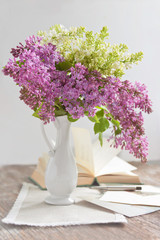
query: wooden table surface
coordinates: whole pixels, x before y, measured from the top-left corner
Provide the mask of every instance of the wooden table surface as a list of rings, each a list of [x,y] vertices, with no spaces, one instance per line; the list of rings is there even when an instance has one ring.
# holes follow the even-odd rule
[[[80,226],[58,227],[34,227],[9,225],[5,224],[0,221],[0,240],[103,240],[145,240],[151,240],[160,239],[160,211],[132,218],[127,218],[128,222],[127,224],[104,224],[86,225]],[[27,181],[28,176],[30,176],[35,166],[27,165],[26,166],[22,165],[4,166],[0,168],[0,219],[6,216],[13,204],[22,186],[22,182]],[[156,186],[160,186],[160,162],[143,164],[142,163],[132,162],[132,164],[138,167],[138,173],[142,181],[146,184],[152,184]]]

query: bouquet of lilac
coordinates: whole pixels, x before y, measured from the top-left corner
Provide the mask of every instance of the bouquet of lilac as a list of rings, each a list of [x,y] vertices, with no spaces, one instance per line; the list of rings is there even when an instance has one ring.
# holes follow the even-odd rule
[[[102,146],[102,135],[110,126],[113,129],[111,138],[115,139],[115,147],[121,146],[121,148],[127,150],[136,157],[145,162],[148,152],[148,142],[146,136],[144,136],[143,119],[142,112],[152,113],[151,104],[145,84],[136,83],[134,84],[127,80],[119,79],[124,75],[124,71],[132,66],[132,64],[137,63],[142,59],[142,52],[129,55],[127,45],[121,44],[112,46],[105,41],[108,37],[108,29],[104,26],[100,32],[95,34],[91,31],[86,31],[84,27],[66,29],[60,25],[56,25],[51,27],[48,33],[40,31],[36,37],[34,36],[27,38],[24,45],[20,43],[15,49],[12,48],[11,53],[14,58],[9,60],[3,70],[3,74],[11,76],[20,88],[20,98],[34,111],[33,116],[40,118],[45,124],[55,120],[55,117],[60,116],[67,115],[69,121],[73,122],[82,117],[87,116],[89,120],[93,122],[95,134],[99,134],[99,139]]]

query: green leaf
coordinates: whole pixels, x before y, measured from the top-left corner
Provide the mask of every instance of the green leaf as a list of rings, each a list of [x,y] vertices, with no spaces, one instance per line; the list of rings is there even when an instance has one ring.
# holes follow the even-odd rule
[[[44,102],[42,102],[39,108],[35,109],[37,108],[34,109],[35,112],[31,115],[35,117],[36,117],[40,119],[40,117],[38,113],[39,113],[42,107],[43,103]]]
[[[75,122],[79,119],[73,119],[69,114],[67,117],[70,122]]]
[[[89,113],[90,112],[86,111],[84,113],[87,117]]]
[[[90,121],[98,123],[99,121],[99,120],[96,114],[94,117],[88,117],[88,118]]]
[[[115,134],[116,136],[120,134],[121,133],[121,129],[119,127],[116,131],[115,129]]]
[[[67,115],[67,113],[64,109],[60,108],[62,109],[57,109],[59,110],[55,109],[55,110],[54,113],[55,111],[55,116],[62,116]]]
[[[99,139],[101,147],[103,146],[103,135],[100,131],[99,135]]]
[[[102,108],[98,106],[94,107],[101,110]]]
[[[60,62],[57,64],[55,64],[57,70],[64,71],[65,71],[71,68],[72,66],[72,64],[68,61],[63,61],[65,62]]]
[[[101,108],[108,112],[108,110],[105,106],[101,106]]]
[[[31,115],[35,117],[36,117],[40,119],[40,117],[37,112],[35,112]]]
[[[108,114],[109,113],[108,108],[107,110],[106,106],[102,106],[100,107],[98,106],[94,107],[101,110],[105,110]]]
[[[101,118],[99,121],[99,123],[95,123],[94,128],[94,130],[95,134],[100,133],[101,131],[101,133],[105,131],[105,130],[109,128],[109,121],[105,118]]]
[[[95,123],[94,126],[94,130],[95,134],[100,133],[101,132],[100,128],[100,124],[99,123]]]
[[[109,128],[109,122],[106,118],[102,118],[98,121],[100,122],[101,129],[104,131]],[[101,132],[102,132],[102,131],[101,130]]]
[[[111,122],[116,126],[119,128],[120,124],[120,122],[114,119],[112,119]]]
[[[96,112],[96,117],[97,115],[98,119],[103,118],[104,114],[104,110],[102,108],[101,110]]]
[[[107,118],[108,117],[112,119],[114,119],[112,114],[108,112],[109,113],[105,114]]]

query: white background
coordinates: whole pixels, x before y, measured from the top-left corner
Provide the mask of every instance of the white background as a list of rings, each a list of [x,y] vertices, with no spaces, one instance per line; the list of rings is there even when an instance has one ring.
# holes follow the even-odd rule
[[[144,53],[144,59],[142,63],[132,69],[127,71],[125,78],[130,80],[143,82],[147,85],[151,99],[152,99],[154,112],[150,115],[145,115],[145,122],[146,134],[148,135],[150,144],[149,160],[160,160],[160,95],[159,91],[160,87],[160,0],[56,0],[0,0],[0,64],[2,68],[11,56],[9,52],[11,48],[16,46],[19,42],[24,42],[25,38],[30,35],[36,34],[38,30],[46,30],[52,25],[61,23],[67,27],[84,25],[89,30],[99,31],[104,25],[108,26],[110,34],[110,43],[123,43],[127,44],[131,52],[136,52],[142,50]],[[35,163],[40,155],[47,149],[40,131],[40,124],[38,119],[32,117],[32,112],[23,102],[19,100],[19,89],[9,77],[3,76],[1,72],[1,76],[0,87],[0,164],[13,164],[20,163],[24,164]],[[76,123],[82,127],[92,128],[84,118]],[[127,160],[131,160],[134,158],[125,151],[120,155]]]

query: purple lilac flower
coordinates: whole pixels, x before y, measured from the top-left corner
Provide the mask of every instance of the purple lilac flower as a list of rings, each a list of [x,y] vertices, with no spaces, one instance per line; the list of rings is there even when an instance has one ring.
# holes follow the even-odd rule
[[[150,99],[148,98],[148,94],[146,88],[143,84],[137,83],[134,85],[128,81],[122,81],[116,78],[110,78],[109,76],[107,86],[106,84],[103,90],[105,92],[104,97],[107,107],[111,114],[113,114],[114,118],[118,120],[121,124],[122,130],[121,134],[116,136],[115,141],[115,145],[116,147],[120,146],[125,149],[130,151],[135,157],[140,158],[144,161],[146,161],[146,157],[148,154],[148,144],[147,139],[144,135],[144,127],[143,129],[144,120],[142,115],[142,111],[149,113],[153,112],[152,111],[151,106],[152,105]],[[137,111],[139,107],[140,111]]]
[[[59,85],[59,79],[65,78],[66,74],[62,71],[57,71],[54,63],[60,63],[58,62],[63,61],[63,57],[56,51],[56,47],[51,44],[40,46],[40,38],[36,38],[34,37],[29,37],[26,41],[26,45],[22,48],[23,44],[20,44],[20,48],[12,49],[13,56],[17,56],[13,59],[10,59],[8,63],[5,67],[3,71],[5,75],[10,75],[14,80],[21,88],[20,93],[20,99],[24,101],[32,110],[39,108],[43,102],[41,109],[40,114],[41,119],[46,123],[50,120],[54,121],[54,101],[56,97],[59,97],[59,92],[56,90]],[[52,90],[55,89],[55,91]]]

